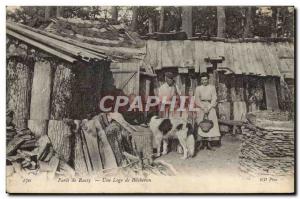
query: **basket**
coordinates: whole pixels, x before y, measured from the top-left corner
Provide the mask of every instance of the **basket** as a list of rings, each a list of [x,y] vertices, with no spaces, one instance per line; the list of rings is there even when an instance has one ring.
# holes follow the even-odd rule
[[[213,129],[213,121],[208,119],[208,115],[207,112],[204,116],[203,121],[202,120],[199,124],[199,126],[204,133],[205,133],[209,132],[212,127]]]

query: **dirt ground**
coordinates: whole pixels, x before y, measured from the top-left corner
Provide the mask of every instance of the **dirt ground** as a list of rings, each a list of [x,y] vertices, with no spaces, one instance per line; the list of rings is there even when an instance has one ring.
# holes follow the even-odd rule
[[[173,166],[178,172],[180,174],[186,175],[201,176],[204,174],[213,173],[215,174],[227,172],[229,171],[232,175],[239,175],[238,162],[238,157],[240,145],[241,141],[236,137],[230,135],[226,135],[222,137],[222,147],[214,147],[215,151],[206,150],[196,151],[195,157],[183,160],[179,158],[183,155],[176,152],[169,152],[166,156],[162,156],[157,160],[162,160],[168,163],[173,165]]]

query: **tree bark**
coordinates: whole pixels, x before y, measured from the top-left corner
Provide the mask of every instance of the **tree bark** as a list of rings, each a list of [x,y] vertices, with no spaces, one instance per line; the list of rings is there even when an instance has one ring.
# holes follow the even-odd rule
[[[185,31],[187,35],[188,38],[191,38],[192,36],[192,7],[190,6],[185,6],[183,7],[182,8],[182,23],[183,31]]]
[[[217,37],[223,38],[225,37],[226,21],[225,11],[225,7],[219,6],[217,8],[217,18],[218,24],[217,33]]]
[[[32,78],[32,67],[25,64],[21,63],[14,59],[10,59],[8,62],[7,69],[7,108],[8,108],[14,111],[14,118],[13,122],[16,124],[17,128],[27,128],[27,121],[30,117],[30,105]]]
[[[252,28],[253,24],[252,15],[252,8],[253,7],[249,6],[246,8],[245,15],[245,24],[243,36],[245,38],[249,38],[253,37]]]
[[[164,12],[165,7],[162,6],[160,12],[160,19],[159,28],[159,32],[164,32],[164,26],[165,14],[165,10]]]
[[[46,5],[45,10],[44,20],[47,21],[50,19],[51,13],[51,6],[47,6]]]
[[[118,10],[117,6],[112,6],[111,11],[112,18],[113,20],[118,21]]]
[[[149,20],[149,28],[148,32],[151,33],[155,32],[155,28],[153,19],[150,15]]]
[[[135,6],[133,7],[132,8],[132,13],[133,11],[132,16],[131,29],[132,31],[136,31],[137,29],[137,22],[138,14],[137,10],[138,12],[138,8],[139,7]]]
[[[29,120],[28,123],[28,127],[37,138],[38,138],[43,135],[47,135],[48,127],[48,120]]]
[[[72,133],[70,127],[65,122],[56,120],[50,120],[48,126],[48,136],[51,141],[52,144],[54,149],[60,157],[64,159],[65,161],[69,163],[71,155],[71,151],[75,150],[71,148],[71,139]]]
[[[54,80],[51,99],[52,97],[51,104],[51,112],[50,119],[56,120],[60,120],[66,118],[71,118],[72,106],[71,102],[73,97],[72,93],[72,89],[74,84],[75,78],[75,74],[68,68],[63,64],[61,64],[57,66],[54,76]]]
[[[57,6],[56,9],[56,16],[57,18],[62,17],[63,11],[63,7],[61,6]]]

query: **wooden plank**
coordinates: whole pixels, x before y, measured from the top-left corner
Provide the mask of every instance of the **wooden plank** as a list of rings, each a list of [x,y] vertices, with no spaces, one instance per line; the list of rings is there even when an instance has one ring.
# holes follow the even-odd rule
[[[258,43],[253,43],[252,48],[253,46],[253,52],[255,56],[255,63],[257,63],[253,66],[257,68],[255,69],[260,72],[257,73],[260,74],[264,76],[266,75],[266,71],[264,67],[264,63],[261,56],[259,51],[258,48]]]
[[[83,148],[83,141],[81,137],[81,133],[79,127],[80,124],[78,123],[78,127],[77,127],[76,131],[74,131],[75,136],[75,140],[74,157],[74,165],[75,171],[77,176],[86,176],[87,173],[88,175],[88,167],[87,162],[89,162],[89,158],[87,161],[85,158],[85,156]],[[78,122],[80,121],[76,121]]]
[[[74,58],[72,58],[72,57],[60,52],[53,49],[54,48],[47,47],[47,46],[33,40],[23,36],[10,30],[6,30],[6,32],[7,34],[12,36],[24,42],[40,49],[46,52],[61,58],[69,62],[74,63],[76,61],[78,61]]]
[[[65,42],[60,41],[44,35],[42,35],[30,30],[28,30],[18,26],[17,24],[8,23],[6,24],[7,28],[8,28],[24,35],[30,38],[38,40],[42,43],[46,44],[56,49],[58,49],[71,54],[75,56],[81,56],[82,58],[103,60],[103,57],[98,55],[93,54],[82,48],[69,44]]]
[[[31,99],[30,112],[30,119],[32,120],[36,119],[37,120],[49,120],[50,114],[50,96],[52,88],[51,83],[52,85],[52,69],[49,62],[47,61],[39,61],[35,63],[34,70]]]
[[[93,173],[99,173],[103,168],[102,162],[98,146],[98,142],[97,135],[89,133],[90,132],[83,131],[83,135],[86,142],[86,144],[89,156],[91,161]]]
[[[279,110],[278,99],[277,91],[276,87],[275,80],[274,78],[267,78],[264,85],[265,85],[265,92],[267,108],[269,110]]]

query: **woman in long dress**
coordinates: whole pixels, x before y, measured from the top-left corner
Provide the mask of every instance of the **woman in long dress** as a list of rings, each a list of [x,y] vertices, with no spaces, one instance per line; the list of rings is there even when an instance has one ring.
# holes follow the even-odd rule
[[[208,81],[210,76],[206,73],[202,73],[201,76],[201,85],[196,88],[195,93],[195,102],[196,106],[201,110],[197,111],[196,124],[200,125],[199,124],[203,119],[205,114],[208,114],[208,119],[213,121],[213,127],[207,132],[203,132],[201,128],[199,127],[198,130],[198,134],[201,138],[202,142],[202,147],[201,145],[200,149],[208,148],[206,149],[211,150],[211,141],[215,141],[215,140],[219,141],[221,136],[218,123],[218,120],[215,108],[217,104],[217,96],[215,87],[213,85],[209,85]]]

